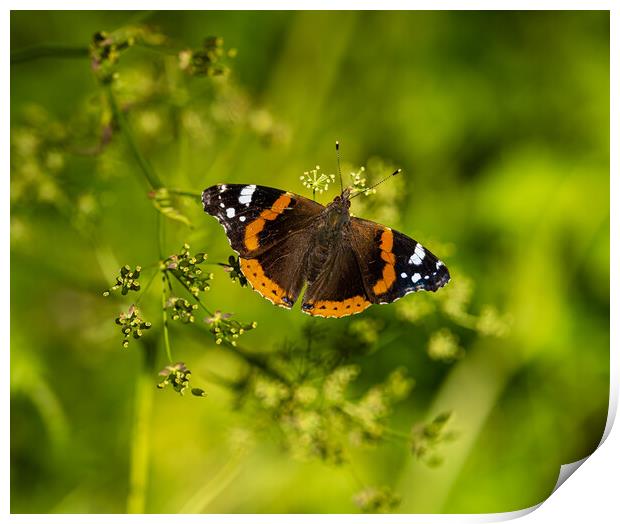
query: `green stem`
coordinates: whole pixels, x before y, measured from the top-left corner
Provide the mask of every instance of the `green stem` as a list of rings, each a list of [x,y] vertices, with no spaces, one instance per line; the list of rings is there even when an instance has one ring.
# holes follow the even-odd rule
[[[395,430],[392,429],[386,426],[383,430],[386,435],[388,435],[407,441],[411,440],[411,436],[405,433]]]
[[[154,347],[144,344],[144,349],[142,366],[137,379],[134,406],[134,422],[132,433],[130,457],[129,490],[127,501],[127,513],[144,513],[146,506],[146,494],[150,453],[150,433],[149,422],[152,414],[153,392],[152,374],[154,369]]]
[[[89,54],[89,47],[84,47],[53,44],[43,44],[18,50],[11,53],[10,60],[11,65],[19,64],[42,58],[87,58]]]
[[[167,357],[170,363],[172,363],[171,345],[170,342],[168,324],[167,304],[166,287],[166,279],[165,274],[162,274],[162,319],[163,323],[164,345]]]
[[[202,302],[199,298],[192,294],[188,286],[174,273],[172,273],[172,274],[177,281],[187,290],[195,301],[208,315],[212,317],[214,315]]]
[[[168,360],[171,364],[173,362],[172,357],[168,324],[167,301],[169,294],[167,294],[166,289],[171,290],[169,278],[166,271],[162,269],[161,272],[162,280],[161,303],[164,346]],[[165,225],[163,215],[159,214],[157,219],[158,241],[158,248],[160,260],[164,260],[165,240]]]
[[[184,196],[194,198],[200,200],[202,199],[202,195],[199,193],[175,189],[172,189],[168,188],[168,193],[180,196]]]
[[[240,451],[231,457],[214,476],[189,499],[181,509],[179,513],[199,513],[204,512],[210,503],[223,491],[228,487],[238,474],[241,468],[242,460],[245,455],[245,451]]]
[[[145,295],[154,281],[159,271],[155,271],[149,280],[147,284],[141,291],[137,299],[136,300],[136,305],[139,305],[142,299]]]
[[[107,86],[107,91],[108,97],[113,114],[118,125],[131,151],[151,189],[158,189],[164,186],[148,160],[142,154],[135,139],[130,123],[123,111],[119,107],[111,86]]]

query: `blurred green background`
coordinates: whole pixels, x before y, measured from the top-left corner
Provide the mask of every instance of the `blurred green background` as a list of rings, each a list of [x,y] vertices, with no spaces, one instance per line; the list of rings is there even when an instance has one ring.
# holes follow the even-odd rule
[[[386,486],[399,495],[401,512],[496,512],[518,510],[543,501],[555,485],[560,465],[577,460],[596,449],[606,421],[609,373],[609,20],[608,12],[11,12],[11,335],[11,512],[356,512],[353,496],[368,486]],[[355,212],[402,230],[430,247],[452,269],[453,281],[434,296],[411,295],[396,304],[371,308],[360,316],[324,323],[340,335],[370,334],[367,351],[354,360],[361,370],[353,392],[366,390],[403,365],[417,385],[391,415],[389,425],[406,434],[413,424],[450,410],[455,438],[438,446],[442,463],[433,467],[411,455],[407,442],[383,439],[375,446],[351,447],[349,462],[339,467],[317,459],[297,460],[270,431],[252,431],[261,409],[236,406],[230,390],[209,381],[209,371],[233,377],[242,366],[203,330],[171,324],[173,358],[186,362],[207,398],[181,397],[171,390],[157,391],[157,375],[143,373],[142,347],[156,351],[155,372],[166,364],[162,343],[159,277],[140,303],[153,328],[123,351],[114,318],[133,298],[102,298],[123,263],[145,267],[144,285],[158,260],[157,217],[136,160],[119,133],[111,132],[105,95],[84,51],[95,32],[140,23],[157,28],[175,49],[199,47],[206,36],[216,35],[237,52],[227,79],[199,78],[181,72],[176,56],[143,44],[121,54],[114,87],[133,129],[139,149],[166,186],[197,192],[219,181],[265,184],[307,194],[298,177],[317,164],[335,173],[334,141],[340,140],[345,174],[363,164],[374,178],[390,165],[403,167],[404,177],[385,184]],[[260,326],[243,336],[243,346],[267,354],[284,339],[302,339],[301,328],[313,320],[299,312],[276,308],[214,267],[215,280],[204,302]],[[222,228],[189,199],[179,203],[195,228],[167,220],[164,244],[166,256],[188,241],[194,251],[207,251],[211,261],[227,261],[230,250]],[[333,187],[320,201],[334,197]]]

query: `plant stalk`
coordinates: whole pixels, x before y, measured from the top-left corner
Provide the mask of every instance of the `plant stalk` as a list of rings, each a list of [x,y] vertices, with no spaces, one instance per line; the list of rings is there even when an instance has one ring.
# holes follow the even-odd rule
[[[130,455],[129,490],[127,501],[127,513],[145,513],[146,503],[146,496],[150,455],[150,432],[149,423],[151,419],[154,389],[152,379],[155,365],[155,348],[145,341],[143,345],[143,352],[142,365],[136,383],[133,424]]]

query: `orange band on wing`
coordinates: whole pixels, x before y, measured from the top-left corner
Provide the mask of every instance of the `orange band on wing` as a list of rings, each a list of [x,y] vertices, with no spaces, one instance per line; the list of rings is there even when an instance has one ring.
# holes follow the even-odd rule
[[[265,298],[277,305],[289,308],[293,305],[292,299],[288,295],[286,291],[275,282],[266,276],[260,263],[254,259],[246,259],[240,258],[240,267],[245,277],[255,290]]]
[[[382,232],[380,245],[381,253],[381,258],[385,263],[382,272],[382,278],[377,281],[373,288],[374,295],[380,295],[386,293],[394,283],[396,281],[395,262],[396,264],[395,256],[392,251],[393,245],[393,233],[390,229],[386,229]]]
[[[257,219],[248,224],[245,231],[244,242],[246,248],[251,251],[257,249],[259,246],[259,242],[258,235],[264,228],[267,220],[271,221],[276,219],[288,206],[291,201],[290,193],[285,193],[280,196],[273,204],[270,209],[264,210]]]
[[[356,296],[351,298],[340,301],[331,301],[327,300],[323,301],[317,301],[311,304],[312,307],[304,307],[302,310],[307,313],[314,316],[331,317],[339,318],[361,312],[370,306],[372,304],[364,297],[360,296]]]

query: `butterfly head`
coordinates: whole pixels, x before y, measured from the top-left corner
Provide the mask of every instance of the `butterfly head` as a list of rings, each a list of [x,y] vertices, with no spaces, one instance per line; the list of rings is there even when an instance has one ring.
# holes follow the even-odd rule
[[[350,217],[349,210],[351,204],[350,199],[350,188],[345,188],[341,194],[336,196],[332,202],[326,207],[326,214],[328,218],[328,222],[333,226],[338,226],[348,221]]]

